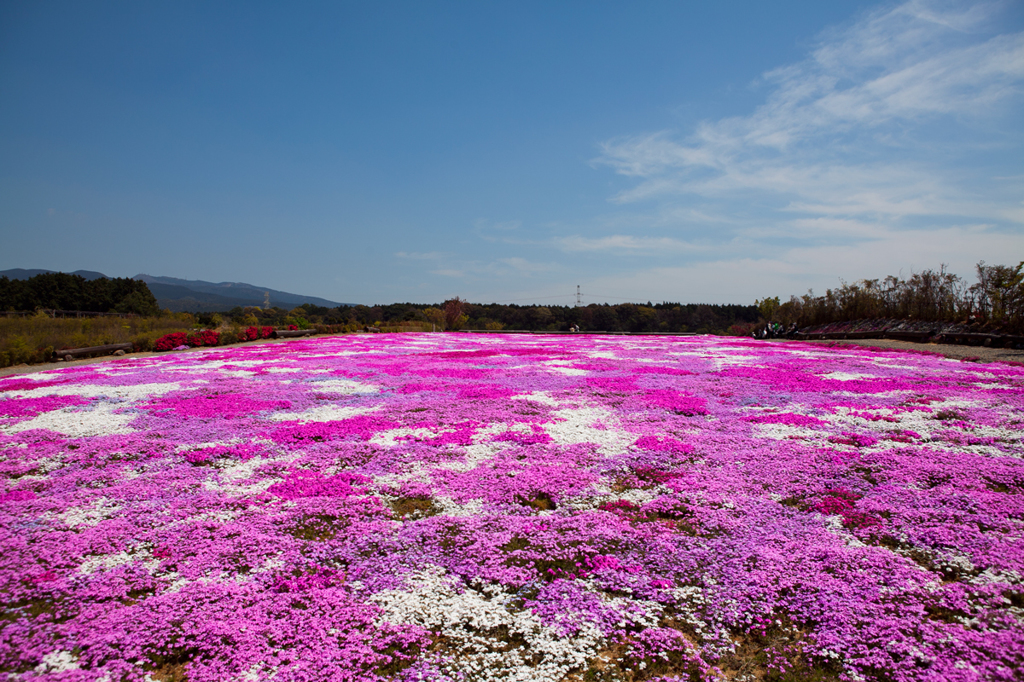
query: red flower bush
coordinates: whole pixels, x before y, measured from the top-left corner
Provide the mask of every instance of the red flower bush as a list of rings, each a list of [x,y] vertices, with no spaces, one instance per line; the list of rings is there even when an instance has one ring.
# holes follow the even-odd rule
[[[213,346],[219,345],[220,339],[220,333],[210,330],[204,330],[191,334],[187,334],[183,332],[178,332],[167,334],[156,340],[153,347],[157,351],[169,351],[182,346],[187,345],[192,347]]]
[[[289,325],[288,326],[287,328],[289,331],[293,331],[298,330],[298,326],[293,324]]]
[[[273,328],[269,326],[259,327],[252,326],[239,333],[238,337],[239,341],[253,341],[253,340],[270,338],[273,332]]]
[[[182,332],[175,332],[163,336],[156,340],[154,347],[156,351],[168,351],[186,344],[188,339],[186,333]]]
[[[187,344],[192,347],[215,346],[219,345],[220,336],[219,332],[208,330],[204,330],[187,336]]]

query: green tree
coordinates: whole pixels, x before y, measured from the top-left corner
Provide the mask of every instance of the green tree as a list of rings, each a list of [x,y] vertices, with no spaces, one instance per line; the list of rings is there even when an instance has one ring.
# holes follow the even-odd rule
[[[445,317],[443,311],[435,307],[430,307],[422,311],[427,320],[438,329],[443,331],[445,327]]]
[[[763,299],[755,301],[755,305],[758,309],[761,315],[767,322],[771,322],[776,312],[780,306],[780,298],[777,296],[771,298],[767,297]]]

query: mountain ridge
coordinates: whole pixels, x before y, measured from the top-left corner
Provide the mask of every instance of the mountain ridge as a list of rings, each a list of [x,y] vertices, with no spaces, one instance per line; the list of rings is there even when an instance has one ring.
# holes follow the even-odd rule
[[[264,306],[265,294],[269,293],[271,306],[289,308],[308,303],[318,306],[331,308],[356,304],[341,303],[318,297],[291,293],[241,282],[212,282],[151,275],[141,273],[131,278],[144,281],[157,300],[158,306],[176,312],[224,312],[238,306]],[[0,272],[0,276],[6,276],[10,279],[27,279],[35,275],[58,272],[53,270],[16,268]],[[79,275],[89,280],[108,277],[102,273],[93,271],[79,270],[69,274]]]

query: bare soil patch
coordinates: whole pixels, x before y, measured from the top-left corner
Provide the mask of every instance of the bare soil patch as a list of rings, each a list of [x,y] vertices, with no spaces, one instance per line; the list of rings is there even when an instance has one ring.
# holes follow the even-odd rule
[[[951,359],[968,360],[973,360],[981,362],[1024,362],[1024,350],[952,344],[919,343],[889,339],[849,339],[841,341],[827,340],[805,340],[788,342],[832,346],[856,345],[906,351],[918,351],[938,354]]]

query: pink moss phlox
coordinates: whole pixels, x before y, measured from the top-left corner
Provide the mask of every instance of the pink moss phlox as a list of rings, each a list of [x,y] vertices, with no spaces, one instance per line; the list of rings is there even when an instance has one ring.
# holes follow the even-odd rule
[[[540,445],[554,442],[549,434],[538,428],[529,433],[524,433],[517,431],[507,431],[497,434],[492,437],[492,441],[497,442],[509,442],[521,445]]]
[[[169,416],[200,419],[231,418],[258,412],[290,408],[291,402],[283,400],[259,400],[233,394],[218,394],[198,392],[191,395],[176,397],[167,397],[144,406],[156,414],[165,414]]]
[[[282,426],[261,435],[275,442],[285,444],[301,441],[310,441],[367,440],[371,439],[377,432],[398,427],[399,423],[386,418],[374,415],[362,415],[332,422],[282,422]]]
[[[844,431],[840,434],[829,437],[829,441],[833,443],[855,446],[861,448],[871,447],[878,442],[878,438],[868,434],[849,432]]]
[[[632,512],[640,509],[640,507],[633,503],[626,500],[615,500],[617,501],[608,502],[601,504],[598,508],[604,511],[616,513]]]
[[[648,392],[644,399],[653,406],[671,411],[684,416],[693,416],[704,415],[708,413],[706,402],[703,398],[684,394],[669,390],[657,390]]]
[[[48,412],[70,407],[89,404],[92,400],[76,396],[45,396],[36,398],[14,398],[0,399],[0,419],[7,418],[26,418],[33,417],[41,413]]]
[[[353,488],[352,484],[368,484],[371,480],[364,476],[348,472],[344,472],[328,477],[317,471],[297,470],[288,475],[284,480],[269,487],[266,492],[288,500],[312,497],[343,497],[365,494],[365,488]]]
[[[36,499],[37,497],[36,493],[30,490],[25,490],[21,489],[0,493],[0,503],[30,501]]]
[[[829,426],[828,422],[811,416],[792,413],[769,413],[750,416],[745,418],[746,421],[759,424],[780,424],[799,427],[816,428]]]
[[[654,452],[669,453],[680,455],[691,455],[694,451],[694,446],[669,437],[659,437],[650,435],[639,438],[634,445],[641,450],[646,450]]]
[[[598,661],[573,649],[617,651],[600,664],[611,678],[641,677],[656,682],[726,679],[746,660],[766,678],[913,682],[1015,680],[1024,664],[1020,577],[1024,572],[1024,455],[1019,426],[1024,417],[1024,370],[1003,364],[951,363],[941,358],[724,338],[398,334],[325,337],[58,369],[34,379],[0,380],[0,406],[39,395],[85,401],[0,421],[0,582],[7,605],[0,629],[0,668],[21,679],[140,680],[175,675],[196,682],[251,679],[392,681],[536,678],[542,668],[579,676]]]

